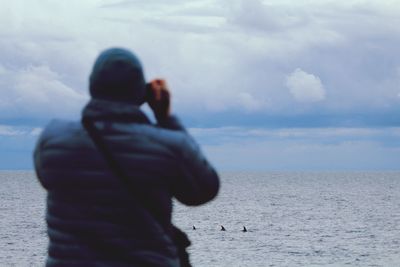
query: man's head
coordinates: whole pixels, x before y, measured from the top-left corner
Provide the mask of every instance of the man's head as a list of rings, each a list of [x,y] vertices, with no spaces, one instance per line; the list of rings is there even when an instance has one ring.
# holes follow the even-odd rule
[[[139,106],[145,102],[145,81],[142,66],[138,58],[131,52],[127,50],[119,48],[113,48],[104,51],[100,54],[95,63],[90,78],[90,95],[94,98],[104,99],[107,100],[132,103]]]

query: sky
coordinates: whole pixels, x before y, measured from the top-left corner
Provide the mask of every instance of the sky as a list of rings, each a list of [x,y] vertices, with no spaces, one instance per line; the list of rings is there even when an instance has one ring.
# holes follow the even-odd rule
[[[181,119],[201,145],[204,152],[218,170],[400,170],[400,14],[400,2],[387,0],[373,1],[369,0],[217,0],[85,0],[54,1],[50,0],[12,1],[0,0],[0,169],[32,169],[32,150],[41,131],[52,117],[78,121],[82,108],[88,101],[88,78],[96,56],[105,49],[112,47],[123,47],[134,51],[143,63],[147,80],[159,77],[167,79],[172,93],[172,109]],[[143,108],[151,116],[148,107]]]

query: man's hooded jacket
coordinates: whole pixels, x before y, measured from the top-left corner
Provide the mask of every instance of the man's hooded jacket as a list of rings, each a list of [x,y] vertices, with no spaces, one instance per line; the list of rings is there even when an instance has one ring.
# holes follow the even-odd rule
[[[46,219],[48,227],[49,245],[46,266],[180,266],[177,249],[170,232],[173,197],[187,205],[199,205],[215,198],[219,188],[218,176],[201,152],[198,146],[186,131],[174,115],[154,125],[138,107],[145,102],[145,82],[142,67],[135,55],[125,49],[109,49],[102,53],[95,63],[90,79],[90,93],[92,98],[83,110],[82,117],[93,121],[96,128],[132,187],[128,188],[112,170],[80,122],[74,121],[54,120],[49,123],[39,138],[34,154],[34,159],[37,176],[47,192],[47,210]]]

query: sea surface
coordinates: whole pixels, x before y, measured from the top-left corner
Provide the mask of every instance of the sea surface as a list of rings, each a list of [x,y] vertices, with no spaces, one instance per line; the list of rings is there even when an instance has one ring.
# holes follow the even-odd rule
[[[286,266],[400,266],[400,172],[226,172],[221,174],[221,191],[217,198],[210,203],[199,207],[187,207],[175,202],[173,219],[175,224],[188,233],[192,243],[190,250],[192,262],[197,267]],[[37,181],[33,172],[19,171],[0,171],[0,266],[43,266],[46,255],[47,239],[44,219],[45,205],[45,192]],[[227,231],[220,231],[221,225],[225,227]],[[248,232],[242,232],[243,226],[247,228]],[[194,224],[197,230],[191,230]]]

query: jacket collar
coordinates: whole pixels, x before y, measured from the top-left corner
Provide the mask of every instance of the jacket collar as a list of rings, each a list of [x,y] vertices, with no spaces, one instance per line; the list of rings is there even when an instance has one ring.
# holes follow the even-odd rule
[[[91,99],[87,105],[84,108],[82,112],[82,118],[94,120],[105,120],[109,121],[130,122],[142,123],[149,124],[151,123],[145,114],[141,111],[139,107],[133,104],[113,101],[109,101],[100,99]]]

